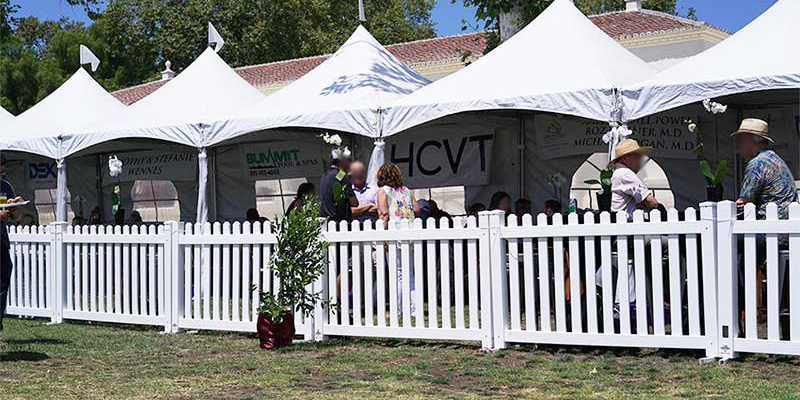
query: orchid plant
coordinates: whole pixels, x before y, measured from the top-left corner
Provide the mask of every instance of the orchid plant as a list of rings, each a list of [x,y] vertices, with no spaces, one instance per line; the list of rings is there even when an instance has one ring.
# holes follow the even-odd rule
[[[716,192],[715,196],[709,195],[710,200],[721,200],[724,179],[727,175],[727,170],[728,164],[727,160],[721,160],[716,163],[716,168],[712,167],[712,163],[705,157],[705,147],[697,124],[690,119],[686,121],[688,130],[693,133],[698,133],[697,138],[698,144],[693,151],[700,157],[699,165],[700,169],[706,180],[707,187],[709,188],[709,193]],[[728,106],[714,101],[710,99],[706,99],[702,103],[705,110],[712,115],[716,116],[727,112]],[[716,199],[711,199],[711,197],[720,197]]]

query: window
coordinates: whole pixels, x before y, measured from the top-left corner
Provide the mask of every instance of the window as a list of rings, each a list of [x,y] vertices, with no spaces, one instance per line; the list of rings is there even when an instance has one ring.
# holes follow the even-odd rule
[[[465,191],[464,186],[454,186],[450,187],[428,188],[411,190],[416,199],[423,199],[434,200],[438,205],[440,209],[452,215],[465,215]]]
[[[139,212],[144,222],[155,222],[176,221],[180,221],[180,208],[178,197],[177,189],[171,181],[142,181],[136,180],[131,188],[131,196],[133,211]]]
[[[292,179],[262,180],[255,182],[256,202],[256,208],[261,216],[272,219],[275,216],[283,216],[286,209],[295,198],[300,185],[309,181],[305,178],[296,178]]]
[[[598,179],[599,173],[589,162],[593,163],[600,168],[608,164],[608,157],[607,153],[595,153],[588,158],[577,170],[573,176],[570,191],[570,198],[574,198],[578,200],[578,208],[585,209],[589,208],[596,209],[597,205],[596,195],[600,190],[600,185],[587,185],[584,181],[589,180]],[[649,189],[653,191],[654,195],[658,200],[662,204],[668,209],[674,208],[675,200],[669,181],[665,173],[655,160],[650,159],[644,168],[638,175]]]
[[[56,221],[57,201],[57,189],[53,188],[54,189],[34,189],[34,203],[38,216],[39,224],[44,226]],[[74,213],[71,206],[71,195],[69,191],[67,193],[67,221],[70,222],[74,219]]]

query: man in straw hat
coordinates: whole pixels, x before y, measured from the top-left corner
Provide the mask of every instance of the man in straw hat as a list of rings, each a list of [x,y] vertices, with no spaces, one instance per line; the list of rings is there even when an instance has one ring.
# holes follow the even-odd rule
[[[653,150],[649,147],[640,147],[637,141],[628,138],[617,145],[614,157],[609,165],[616,165],[612,178],[612,189],[611,212],[626,211],[629,220],[632,220],[634,211],[638,209],[650,210],[658,208],[659,204],[652,193],[636,174],[644,167],[647,155]]]
[[[780,218],[787,218],[789,204],[797,201],[797,192],[792,173],[786,162],[776,153],[766,147],[775,142],[769,135],[768,123],[759,119],[749,118],[743,120],[738,131],[733,132],[739,152],[743,159],[748,160],[746,167],[739,197],[736,204],[741,208],[748,203],[754,203],[757,207],[757,216],[762,220],[766,215],[766,204],[771,203],[776,203]]]

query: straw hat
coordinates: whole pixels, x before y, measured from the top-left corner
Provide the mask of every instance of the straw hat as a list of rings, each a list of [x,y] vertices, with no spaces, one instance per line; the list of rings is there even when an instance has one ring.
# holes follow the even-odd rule
[[[768,123],[760,119],[753,118],[749,118],[743,120],[740,127],[738,131],[734,132],[731,136],[736,136],[742,134],[747,134],[759,137],[764,139],[770,143],[774,143],[774,141],[769,135]]]
[[[651,147],[640,147],[637,141],[632,139],[626,139],[617,144],[615,151],[615,157],[611,160],[610,165],[614,164],[621,158],[629,154],[637,154],[635,153],[646,155],[650,153],[654,149]]]

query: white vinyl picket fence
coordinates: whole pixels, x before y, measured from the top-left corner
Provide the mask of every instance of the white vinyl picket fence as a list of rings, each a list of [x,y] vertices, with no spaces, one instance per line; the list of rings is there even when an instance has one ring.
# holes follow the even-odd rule
[[[476,341],[486,348],[501,349],[513,343],[701,349],[710,357],[732,358],[739,352],[800,354],[800,306],[800,204],[791,205],[788,220],[778,220],[776,207],[770,206],[766,220],[755,220],[755,208],[749,205],[738,220],[735,203],[704,203],[699,210],[636,213],[631,223],[624,214],[510,218],[498,212],[487,212],[475,217],[393,223],[327,224],[322,237],[330,244],[325,274],[309,289],[322,294],[323,299],[308,317],[296,316],[296,332],[307,340],[321,340],[329,336],[345,336]],[[199,225],[171,223],[156,226],[90,227],[71,228],[61,224],[38,228],[10,228],[14,266],[8,312],[16,315],[48,317],[54,321],[83,320],[162,326],[166,332],[191,329],[255,332],[259,292],[280,289],[280,282],[270,269],[270,260],[278,240],[270,224],[236,222]]]

